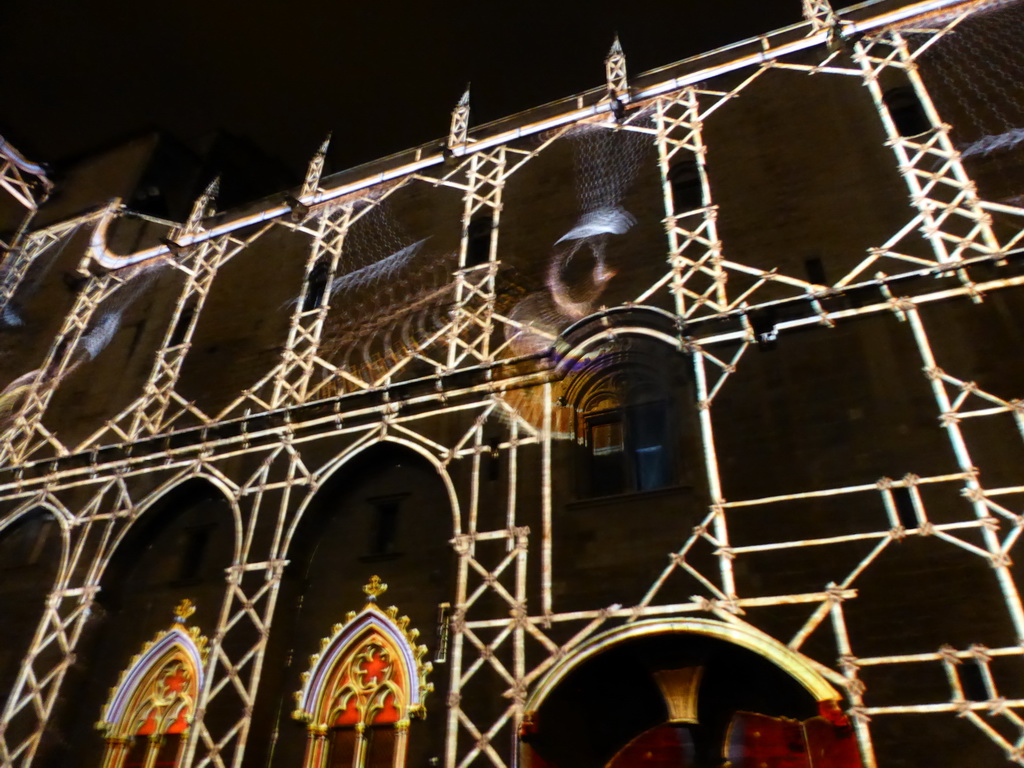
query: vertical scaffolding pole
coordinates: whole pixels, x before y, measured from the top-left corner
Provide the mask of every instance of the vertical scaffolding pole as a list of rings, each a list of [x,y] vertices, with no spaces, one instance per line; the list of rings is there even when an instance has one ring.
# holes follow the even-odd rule
[[[863,81],[872,97],[898,164],[898,169],[907,186],[911,205],[919,211],[921,233],[930,245],[939,263],[955,262],[970,256],[997,252],[1000,247],[991,227],[991,217],[982,207],[974,184],[964,169],[961,157],[949,136],[950,126],[943,122],[920,75],[916,61],[905,38],[897,31],[889,31],[855,42],[853,49],[853,59],[860,68]],[[928,122],[928,127],[923,133],[912,136],[902,135],[886,98],[880,78],[888,72],[900,73],[907,81]]]
[[[340,257],[352,216],[352,206],[344,206],[340,213],[325,212],[320,215],[319,227],[307,262],[303,281],[292,317],[279,371],[275,375],[271,406],[276,407],[305,402],[316,364],[315,360],[321,340],[326,319],[331,309],[331,286],[336,276]],[[323,290],[319,303],[312,304],[310,290]],[[322,286],[312,286],[313,277],[324,282]]]
[[[939,411],[940,419],[959,467],[966,477],[964,495],[971,505],[975,515],[982,524],[980,529],[989,557],[989,562],[995,573],[1019,642],[1024,644],[1024,607],[1010,568],[1010,559],[1002,550],[996,530],[986,523],[992,518],[983,500],[986,493],[979,480],[979,472],[972,459],[944,383],[940,377],[941,369],[937,366],[924,325],[916,306],[910,305],[904,308],[910,323],[916,344]]]
[[[723,591],[730,600],[735,600],[737,596],[732,560],[733,556],[729,543],[729,537],[714,440],[704,356],[699,349],[694,349],[691,354],[693,361],[697,391],[697,405],[704,453],[706,473],[714,518],[714,534],[719,549],[715,552],[718,557]]]

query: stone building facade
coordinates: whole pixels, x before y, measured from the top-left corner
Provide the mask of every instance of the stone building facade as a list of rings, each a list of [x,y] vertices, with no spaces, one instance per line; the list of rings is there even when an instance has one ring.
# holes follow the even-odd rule
[[[836,12],[823,0],[804,0],[806,22],[641,75],[629,76],[621,47],[611,47],[603,87],[482,127],[472,125],[468,95],[456,105],[447,139],[327,177],[320,148],[301,188],[220,212],[213,183],[177,223],[132,208],[132,184],[92,207],[46,218],[44,173],[12,150],[4,156],[22,191],[0,274],[0,600],[8,635],[0,648],[0,761],[6,766],[261,766],[458,766],[1024,766],[1023,615],[1015,550],[1022,518],[1024,101],[1013,27],[1024,22],[1020,2],[876,0]],[[160,195],[160,176],[125,173]]]

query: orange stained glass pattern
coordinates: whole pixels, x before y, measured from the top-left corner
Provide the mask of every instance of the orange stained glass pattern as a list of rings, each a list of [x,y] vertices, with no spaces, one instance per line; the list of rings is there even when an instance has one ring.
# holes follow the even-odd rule
[[[176,619],[171,628],[158,633],[153,641],[148,643],[122,674],[119,684],[113,689],[98,726],[106,738],[107,746],[101,768],[177,768],[191,721],[201,680],[203,658],[206,641],[196,628],[185,628],[184,623],[194,610],[193,604],[185,599],[175,610]]]
[[[400,768],[405,765],[409,719],[424,716],[423,697],[433,688],[425,681],[432,665],[421,660],[427,651],[425,646],[413,644],[419,632],[408,628],[408,616],[399,617],[397,607],[382,610],[375,601],[388,587],[374,575],[363,589],[368,599],[362,611],[349,613],[344,624],[335,624],[332,635],[322,640],[320,653],[311,656],[311,668],[302,675],[303,688],[295,694],[298,706],[292,716],[308,725],[304,768]]]

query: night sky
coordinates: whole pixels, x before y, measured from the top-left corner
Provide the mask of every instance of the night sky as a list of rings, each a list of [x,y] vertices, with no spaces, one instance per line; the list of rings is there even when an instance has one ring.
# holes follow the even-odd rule
[[[590,0],[505,3],[358,3],[353,0],[233,0],[175,0],[158,4],[124,0],[15,0],[4,8],[5,41],[0,47],[2,98],[0,132],[31,158],[56,165],[149,127],[161,127],[185,142],[195,141],[219,128],[252,140],[267,153],[281,158],[298,174],[327,131],[334,131],[330,163],[334,171],[445,136],[451,110],[468,81],[472,81],[472,124],[478,124],[603,84],[603,60],[615,32],[619,33],[632,75],[800,20],[800,0]]]

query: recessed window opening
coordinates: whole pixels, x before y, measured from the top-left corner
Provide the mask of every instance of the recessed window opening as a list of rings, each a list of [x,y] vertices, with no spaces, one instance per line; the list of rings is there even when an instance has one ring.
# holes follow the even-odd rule
[[[125,760],[124,768],[142,768],[145,764],[148,753],[148,739],[145,737],[136,737],[132,742]]]
[[[372,512],[367,554],[372,557],[378,557],[398,554],[396,550],[398,526],[400,511],[405,494],[398,496],[382,497],[368,500],[372,506]]]
[[[329,267],[325,260],[321,259],[313,266],[308,277],[302,311],[307,312],[320,308],[325,294]]]
[[[180,734],[167,734],[160,737],[154,762],[151,764],[152,768],[176,768],[182,741]],[[122,768],[149,768],[147,761],[150,751],[150,739],[146,736],[135,736]]]
[[[820,257],[815,256],[805,259],[804,265],[808,281],[817,285],[829,285],[828,279],[824,265]]]
[[[906,529],[913,529],[918,527],[919,523],[914,503],[913,496],[909,488],[903,487],[892,488],[892,494],[897,517],[900,525]]]
[[[474,218],[467,228],[466,267],[474,267],[487,263],[490,258],[491,239],[493,227],[493,217],[488,214],[481,214]]]
[[[703,185],[697,160],[692,158],[674,163],[669,171],[668,177],[672,194],[673,212],[678,214],[705,206]]]
[[[958,672],[965,699],[969,701],[986,701],[990,698],[988,690],[980,664],[976,661],[970,661],[957,666]]]
[[[327,768],[351,768],[356,747],[356,731],[351,728],[339,728],[333,730],[333,741]]]
[[[365,733],[366,745],[365,768],[392,768],[395,754],[395,728],[390,725],[374,726],[366,729]]]
[[[653,490],[671,485],[670,434],[667,403],[658,401],[596,412],[586,417],[586,441],[589,451],[590,496],[604,496],[632,492]]]
[[[883,98],[898,132],[902,136],[915,136],[923,133],[931,129],[931,124],[913,88],[909,86],[902,86],[885,91]]]
[[[637,349],[609,350],[568,382],[564,398],[575,410],[575,435],[578,446],[577,459],[578,492],[581,497],[598,497],[655,490],[676,485],[679,481],[679,446],[677,400],[679,382],[667,374],[667,359],[664,353],[646,354]]]
[[[180,551],[180,556],[177,580],[182,581],[194,579],[201,576],[202,567],[209,545],[214,526],[208,525],[187,529],[184,533],[184,541]]]
[[[172,332],[169,342],[169,347],[175,347],[181,345],[185,340],[194,317],[196,309],[195,302],[190,300],[182,310]]]

